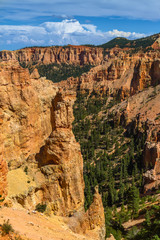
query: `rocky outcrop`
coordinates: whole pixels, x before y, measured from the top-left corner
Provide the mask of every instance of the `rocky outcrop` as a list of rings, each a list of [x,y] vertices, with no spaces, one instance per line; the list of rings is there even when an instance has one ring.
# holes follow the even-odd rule
[[[80,150],[80,145],[76,141],[72,131],[72,125],[73,117],[72,106],[75,99],[75,95],[70,94],[59,91],[55,97],[52,102],[52,128],[53,130],[49,137],[45,142],[45,145],[41,148],[40,153],[36,155],[36,159],[41,170],[45,177],[45,192],[43,201],[47,201],[51,202],[50,207],[49,205],[50,210],[59,215],[72,215],[75,211],[79,211],[83,209],[84,199],[84,192],[83,169],[83,161]]]
[[[36,67],[31,74],[30,77],[33,79],[39,79],[40,77],[39,73]]]
[[[7,196],[7,175],[8,171],[7,164],[2,158],[2,155],[0,155],[0,205],[3,204],[4,201],[6,196]]]
[[[3,154],[3,158],[7,161],[10,169],[14,169],[20,166],[25,163],[27,158],[33,154],[37,153],[40,147],[44,144],[44,140],[49,136],[52,130],[51,117],[51,113],[50,109],[52,105],[52,100],[56,94],[57,90],[56,89],[51,82],[41,79],[37,81],[31,79],[28,70],[24,69],[19,66],[18,62],[9,61],[0,63],[0,144],[4,146]]]
[[[95,193],[93,197],[93,202],[90,206],[87,212],[86,213],[89,225],[89,229],[91,230],[96,229],[96,232],[98,228],[99,229],[98,233],[99,237],[100,240],[105,239],[105,221],[104,210],[102,200],[100,195],[98,191],[98,187],[95,188]]]
[[[67,215],[74,210],[82,208],[84,201],[83,162],[79,145],[76,141],[72,132],[72,123],[73,119],[72,106],[74,102],[75,96],[69,93],[64,95],[57,90],[51,82],[43,79],[31,79],[28,70],[21,68],[17,62],[3,62],[1,65],[1,85],[0,89],[1,103],[1,144],[4,144],[3,158],[8,164],[10,172],[8,175],[9,187],[12,183],[12,190],[9,191],[9,196],[27,208],[34,208],[38,202],[50,202],[51,210],[55,213],[61,215]],[[13,181],[12,173],[18,176],[22,183],[22,192],[16,190],[20,184]],[[28,177],[31,175],[34,181],[24,177],[27,170]],[[26,182],[30,182],[27,190]],[[25,170],[23,173],[18,168]],[[13,189],[15,187],[15,195]]]
[[[144,159],[144,163],[146,168],[151,168],[155,166],[156,164],[157,166],[157,161],[160,157],[160,144],[158,143],[151,142],[147,142],[145,146]]]
[[[105,221],[104,210],[102,202],[101,196],[98,191],[98,186],[95,187],[95,192],[93,197],[93,201],[89,208],[86,212],[82,211],[77,213],[74,213],[72,217],[70,218],[68,223],[72,231],[79,233],[85,233],[89,236],[92,236],[92,239],[97,239],[104,240],[105,238]]]
[[[37,47],[27,48],[15,51],[1,51],[0,54],[0,59],[4,61],[13,60],[17,60],[21,63],[28,65],[29,64],[47,64],[56,63],[60,64],[63,63],[72,64],[76,65],[76,64],[80,65],[89,64],[96,65],[101,63],[103,59],[103,49],[101,48],[81,46],[68,46],[64,48],[62,47]]]
[[[108,54],[102,64],[91,69],[88,73],[84,73],[81,77],[74,78],[72,77],[67,79],[67,81],[62,81],[57,85],[62,86],[68,89],[72,89],[89,90],[91,93],[93,90],[101,93],[106,93],[106,91],[113,93],[120,96],[122,101],[123,100],[130,95],[134,95],[135,93],[151,86],[155,86],[160,83],[159,79],[160,71],[159,67],[160,63],[160,55],[154,52],[140,53],[141,52],[131,55],[127,52],[121,50],[117,53],[111,54],[111,50]]]
[[[159,50],[160,48],[160,36],[159,39],[158,37],[154,43],[153,43],[151,47],[156,50]]]
[[[153,122],[147,122],[148,128],[147,134],[148,132],[148,134],[146,143],[144,151],[144,165],[146,169],[148,169],[144,174],[144,181],[145,185],[144,188],[146,192],[154,188],[157,188],[160,184],[160,123],[158,122],[157,124]]]
[[[39,202],[47,205],[46,212],[47,215],[57,215],[70,217],[77,213],[87,218],[84,209],[84,192],[83,169],[83,161],[79,145],[76,141],[72,131],[72,122],[74,118],[72,108],[75,98],[75,93],[69,91],[65,92],[55,87],[53,83],[43,78],[38,78],[38,71],[31,75],[28,70],[21,67],[17,61],[0,62],[0,143],[3,148],[3,160],[0,161],[0,180],[1,186],[0,193],[4,198],[8,192],[7,198],[15,207],[19,204],[29,210],[33,210]],[[96,209],[92,219],[90,210],[88,221],[88,227],[84,232],[92,236],[91,226],[92,221],[95,226],[94,233],[97,239],[103,239],[104,228],[102,227],[104,220],[104,216],[103,207],[100,195],[96,194],[92,208]],[[8,164],[8,174],[7,169],[6,161]]]

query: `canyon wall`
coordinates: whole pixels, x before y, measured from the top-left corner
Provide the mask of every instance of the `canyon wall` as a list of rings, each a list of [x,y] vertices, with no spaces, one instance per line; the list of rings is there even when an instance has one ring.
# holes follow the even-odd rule
[[[52,130],[51,119],[51,114],[50,109],[52,106],[51,102],[57,91],[51,82],[40,79],[39,81],[35,80],[33,81],[30,77],[28,70],[21,68],[17,62],[7,61],[9,62],[2,62],[0,65],[0,133],[1,137],[0,143],[3,148],[3,155],[8,163],[10,169],[16,168],[24,163],[28,157],[35,153],[39,151],[39,146],[43,145],[45,139],[48,137]]]
[[[0,59],[4,61],[13,60],[17,60],[21,63],[25,63],[26,65],[31,64],[46,64],[57,63],[59,64],[64,63],[77,65],[82,65],[87,64],[96,65],[101,63],[103,59],[103,49],[101,48],[81,46],[69,46],[65,47],[39,47],[25,48],[20,50],[14,51],[1,51],[0,54]]]
[[[0,138],[1,156],[0,167],[0,184],[1,182],[0,194],[10,205],[16,207],[19,205],[29,210],[34,210],[37,204],[46,204],[46,215],[56,215],[66,217],[74,217],[75,213],[82,215],[81,222],[87,221],[86,227],[82,226],[76,218],[78,228],[73,230],[93,236],[93,239],[104,239],[105,235],[104,224],[104,211],[100,195],[97,191],[93,203],[96,207],[94,212],[95,216],[99,216],[100,219],[92,217],[92,210],[89,215],[84,211],[84,191],[83,168],[83,161],[80,149],[80,145],[76,141],[72,131],[73,112],[72,108],[75,100],[75,93],[68,91],[65,92],[44,78],[40,78],[36,70],[30,75],[28,69],[23,69],[16,60],[5,61],[0,63]]]
[[[141,52],[141,51],[134,53],[129,49],[126,50],[115,47],[114,49],[104,51],[104,49],[96,47],[78,46],[69,46],[65,47],[38,47],[26,48],[14,51],[0,51],[0,61],[16,60],[20,63],[26,65],[31,65],[36,67],[36,64],[48,64],[55,63],[60,64],[64,63],[76,65],[82,65],[89,64],[96,65],[88,73],[84,73],[81,77],[74,78],[72,77],[65,81],[60,83],[60,85],[68,89],[77,89],[77,87],[84,89],[88,89],[91,91],[95,90],[100,92],[104,92],[108,91],[120,94],[123,99],[130,94],[134,94],[138,91],[142,90],[150,85],[155,86],[160,83],[160,55],[159,51],[154,50],[145,52]]]
[[[125,100],[120,102],[109,110],[109,115],[111,112],[114,116],[115,121],[117,121],[122,124],[122,126],[126,129],[126,133],[130,136],[136,135],[138,139],[145,135],[145,145],[143,151],[141,162],[143,166],[144,172],[144,192],[148,192],[155,188],[157,188],[160,184],[160,84],[155,87],[149,87],[129,97]]]
[[[142,53],[138,53],[130,55],[122,50],[112,56],[110,52],[106,57],[102,64],[93,68],[87,73],[85,73],[80,77],[75,78],[71,77],[66,80],[68,81],[62,81],[56,85],[62,86],[67,89],[72,89],[76,90],[77,88],[82,90],[97,91],[102,93],[106,93],[106,91],[113,93],[119,94],[122,100],[128,95],[132,95],[141,90],[150,86],[155,86],[160,83],[160,54],[153,52]]]

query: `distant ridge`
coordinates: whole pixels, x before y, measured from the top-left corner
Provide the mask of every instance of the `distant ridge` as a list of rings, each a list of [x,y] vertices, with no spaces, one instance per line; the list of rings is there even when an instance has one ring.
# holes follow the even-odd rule
[[[101,45],[96,46],[99,47],[101,47],[105,49],[109,49],[113,48],[117,46],[121,48],[125,48],[127,47],[136,49],[137,48],[144,48],[142,49],[149,47],[151,47],[154,42],[160,37],[160,36],[159,32],[158,34],[150,35],[152,36],[147,36],[147,37],[134,40],[128,40],[127,38],[119,37],[115,38],[108,42]]]

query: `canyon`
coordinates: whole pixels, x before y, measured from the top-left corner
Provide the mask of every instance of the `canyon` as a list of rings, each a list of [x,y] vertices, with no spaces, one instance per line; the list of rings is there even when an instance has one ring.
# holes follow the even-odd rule
[[[142,162],[144,166],[144,193],[148,192],[160,185],[160,85],[160,55],[156,41],[153,49],[145,52],[140,51],[131,54],[129,49],[123,49],[116,47],[110,50],[106,50],[96,47],[77,46],[55,47],[49,47],[45,48],[39,47],[27,48],[15,51],[0,51],[0,191],[2,209],[2,214],[6,218],[5,214],[11,207],[11,213],[14,217],[20,211],[24,211],[23,216],[28,219],[28,214],[35,210],[38,204],[46,203],[45,215],[50,219],[50,225],[54,230],[54,221],[63,233],[63,239],[88,239],[105,240],[105,222],[104,209],[101,196],[96,186],[92,203],[86,212],[84,208],[85,199],[84,194],[85,183],[84,185],[83,160],[80,145],[76,140],[72,130],[72,124],[74,120],[73,107],[78,90],[84,95],[87,91],[90,96],[93,92],[101,96],[118,99],[118,103],[109,109],[107,114],[113,114],[116,121],[120,122],[129,135],[136,131],[139,136],[146,132],[146,139]],[[94,65],[89,72],[83,74],[79,77],[72,77],[58,83],[54,83],[39,74],[37,68],[38,64],[53,64],[51,63],[82,65],[89,64]],[[28,69],[21,66],[23,63],[34,66],[34,70],[31,74]],[[66,226],[66,236],[60,225]],[[50,235],[54,239],[62,239],[58,236]],[[36,215],[37,219],[44,216]],[[21,236],[25,238],[20,231]]]

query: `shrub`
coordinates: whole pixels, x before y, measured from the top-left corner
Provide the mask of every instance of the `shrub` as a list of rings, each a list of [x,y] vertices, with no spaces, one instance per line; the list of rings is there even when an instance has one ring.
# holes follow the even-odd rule
[[[9,222],[9,218],[6,222],[5,220],[4,222],[1,229],[2,231],[2,235],[6,235],[9,234],[9,233],[14,231],[11,224]]]
[[[27,165],[24,169],[24,171],[26,174],[27,176],[28,172],[28,167]]]
[[[1,194],[0,197],[0,203],[4,201],[5,199],[4,197],[3,199]]]
[[[36,205],[36,209],[35,210],[42,213],[45,212],[47,205],[45,204],[40,204],[40,203]]]

